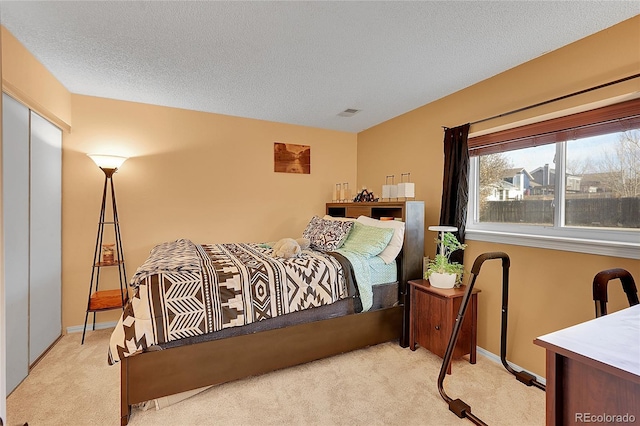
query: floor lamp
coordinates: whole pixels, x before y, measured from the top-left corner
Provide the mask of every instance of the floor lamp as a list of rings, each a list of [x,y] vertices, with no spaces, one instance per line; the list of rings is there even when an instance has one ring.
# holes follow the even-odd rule
[[[89,156],[104,173],[105,177],[102,196],[102,200],[92,269],[90,286],[81,345],[84,341],[89,312],[93,312],[93,330],[95,330],[96,312],[104,311],[119,308],[123,308],[128,297],[126,282],[126,275],[121,236],[119,225],[115,192],[113,180],[113,176],[127,158],[119,156],[89,154]],[[99,291],[98,287],[100,278],[100,271],[102,267],[117,267],[120,290],[113,290]],[[103,246],[103,237],[105,225],[113,226],[115,243]],[[112,215],[112,221],[105,220],[108,200],[111,199]]]

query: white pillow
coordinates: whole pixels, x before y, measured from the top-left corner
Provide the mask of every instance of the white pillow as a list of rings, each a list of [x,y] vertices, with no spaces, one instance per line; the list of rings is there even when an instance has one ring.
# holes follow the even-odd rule
[[[394,228],[394,233],[388,245],[378,256],[387,264],[393,262],[400,252],[402,248],[404,239],[405,223],[401,221],[393,220],[382,221],[365,216],[359,216],[356,222],[369,226],[373,226],[383,228]]]
[[[328,215],[326,215],[322,218],[325,220],[347,221],[355,221],[357,220],[353,218],[341,217],[335,217]]]

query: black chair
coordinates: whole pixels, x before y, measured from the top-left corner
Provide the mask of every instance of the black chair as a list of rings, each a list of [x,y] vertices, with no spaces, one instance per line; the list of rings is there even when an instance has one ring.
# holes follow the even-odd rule
[[[623,268],[614,268],[599,272],[594,278],[593,283],[593,299],[595,302],[596,317],[607,315],[607,307],[608,297],[607,288],[609,281],[616,279],[620,279],[623,290],[626,294],[630,306],[638,305],[639,301],[635,282],[631,274]]]

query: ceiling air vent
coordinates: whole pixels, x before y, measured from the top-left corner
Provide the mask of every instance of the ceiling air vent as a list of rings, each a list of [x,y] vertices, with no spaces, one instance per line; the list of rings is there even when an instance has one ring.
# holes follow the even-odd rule
[[[355,109],[350,108],[345,110],[344,111],[337,114],[338,116],[345,117],[350,117],[354,115],[360,111],[361,110]]]

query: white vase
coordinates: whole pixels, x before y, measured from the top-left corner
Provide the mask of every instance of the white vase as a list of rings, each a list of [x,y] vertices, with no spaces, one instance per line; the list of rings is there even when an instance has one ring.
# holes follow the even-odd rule
[[[434,272],[429,275],[429,282],[431,286],[439,288],[452,288],[455,286],[456,278],[457,274],[440,273]]]

